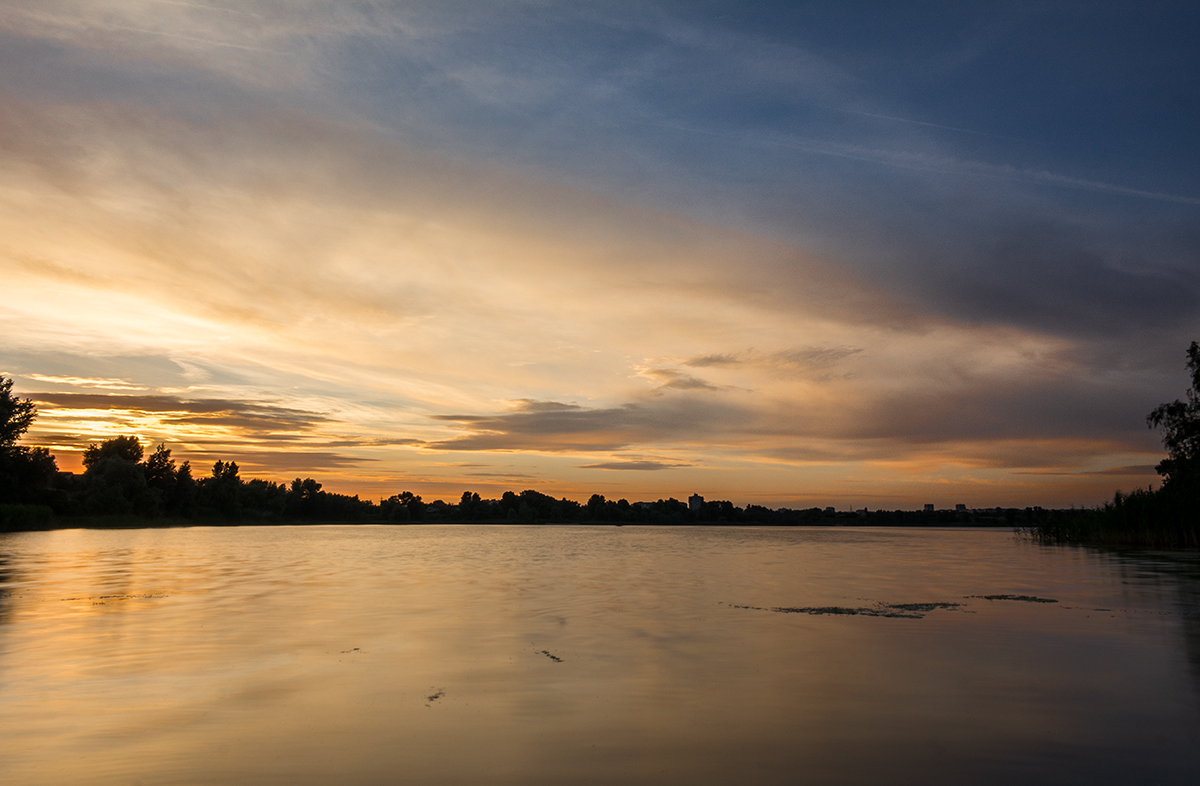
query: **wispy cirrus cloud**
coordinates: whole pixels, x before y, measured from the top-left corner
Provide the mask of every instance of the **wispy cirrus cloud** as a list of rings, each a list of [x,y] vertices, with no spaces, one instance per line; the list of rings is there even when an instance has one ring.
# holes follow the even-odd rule
[[[1118,196],[1195,206],[1200,205],[1200,196],[1142,189],[1114,183],[1078,177],[1047,170],[961,158],[929,151],[877,148],[834,142],[829,140],[782,135],[770,135],[754,141],[796,151],[805,154],[847,159],[933,174],[1009,181],[1050,186]]]

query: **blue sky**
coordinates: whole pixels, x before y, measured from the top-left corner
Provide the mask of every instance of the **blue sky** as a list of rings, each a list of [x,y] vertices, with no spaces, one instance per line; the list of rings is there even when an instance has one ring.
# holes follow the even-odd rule
[[[0,164],[5,180],[0,268],[11,288],[0,304],[0,367],[43,411],[32,435],[71,467],[86,442],[132,431],[200,464],[233,457],[257,475],[314,474],[335,489],[383,496],[406,488],[434,496],[532,486],[551,493],[655,497],[693,493],[775,505],[1094,504],[1116,489],[1151,483],[1160,449],[1144,413],[1182,393],[1184,348],[1200,331],[1200,147],[1197,143],[1200,11],[1188,3],[389,3],[11,0],[0,5]]]

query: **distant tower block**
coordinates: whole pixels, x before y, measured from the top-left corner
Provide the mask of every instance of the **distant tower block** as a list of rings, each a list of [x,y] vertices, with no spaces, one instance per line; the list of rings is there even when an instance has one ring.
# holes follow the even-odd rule
[[[924,512],[931,513],[935,510],[934,504],[930,503],[924,505]]]
[[[694,511],[700,510],[704,502],[704,498],[697,494],[693,494],[688,499],[688,506],[689,510]]]

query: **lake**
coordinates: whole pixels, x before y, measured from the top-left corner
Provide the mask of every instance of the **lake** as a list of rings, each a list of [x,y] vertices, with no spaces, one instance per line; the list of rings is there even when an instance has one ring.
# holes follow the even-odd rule
[[[6,784],[673,784],[804,783],[823,784],[1200,783],[1200,555],[1040,546],[999,530],[522,526],[281,526],[43,532],[0,535],[0,781]]]

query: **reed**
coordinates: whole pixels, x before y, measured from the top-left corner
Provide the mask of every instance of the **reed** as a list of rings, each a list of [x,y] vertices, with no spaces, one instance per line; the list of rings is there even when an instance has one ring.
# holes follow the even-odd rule
[[[1200,498],[1195,487],[1169,484],[1157,490],[1141,489],[1128,493],[1116,492],[1112,501],[1096,508],[1079,511],[1067,516],[1037,523],[1024,531],[1035,540],[1047,543],[1075,543],[1163,548],[1200,548]]]

